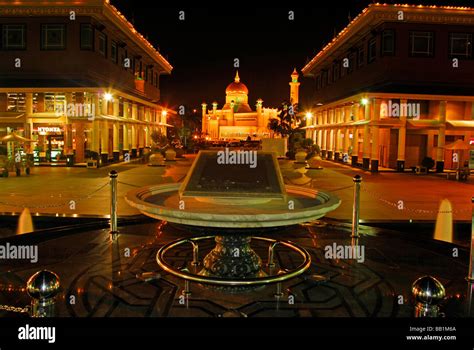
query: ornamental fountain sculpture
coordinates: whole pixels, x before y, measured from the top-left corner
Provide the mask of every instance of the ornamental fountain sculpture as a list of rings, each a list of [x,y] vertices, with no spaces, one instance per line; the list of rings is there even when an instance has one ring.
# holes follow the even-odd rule
[[[277,228],[305,223],[320,218],[340,205],[340,200],[335,196],[326,192],[284,184],[275,153],[250,151],[237,151],[226,162],[222,162],[223,151],[201,151],[194,162],[183,183],[162,184],[140,188],[127,193],[126,199],[129,204],[150,217],[186,226],[193,232],[199,229],[205,236],[186,238],[166,244],[158,251],[157,260],[160,267],[169,273],[185,280],[187,284],[194,282],[221,288],[233,293],[272,283],[278,283],[300,275],[311,266],[311,257],[306,250],[288,241],[278,241],[265,237],[255,237],[257,232],[264,231],[268,235],[277,232]],[[166,262],[166,252],[184,244],[191,244],[193,248],[193,262],[191,268],[179,269]],[[292,270],[276,269],[273,259],[273,250],[280,245],[298,253],[302,259],[302,263]],[[263,241],[269,243],[269,258],[266,265],[251,247],[252,240]],[[202,265],[199,259],[198,241],[215,238],[216,247],[203,258]],[[239,152],[255,152],[255,162],[250,165]]]

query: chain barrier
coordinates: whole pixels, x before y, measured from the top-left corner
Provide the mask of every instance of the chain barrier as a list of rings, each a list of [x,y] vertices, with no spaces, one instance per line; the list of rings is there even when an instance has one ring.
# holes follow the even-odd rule
[[[419,214],[423,214],[427,215],[432,214],[459,214],[468,212],[472,212],[470,208],[462,209],[454,209],[449,211],[439,210],[435,210],[423,209],[407,207],[403,199],[402,209],[399,202],[393,202],[382,197],[375,192],[366,189],[365,186],[362,186],[361,191],[368,194],[375,199],[383,203],[388,206],[392,207],[397,210],[406,211],[410,213]],[[285,181],[293,185],[305,186],[313,182],[311,180],[304,184],[297,184],[292,181],[288,177],[284,177]],[[335,192],[353,188],[353,186],[352,185],[348,186],[342,187],[331,190],[329,192]]]
[[[411,213],[422,214],[436,214],[440,213],[444,214],[451,213],[455,214],[458,213],[471,212],[471,208],[461,209],[457,209],[449,211],[445,211],[422,209],[412,208],[408,207],[403,204],[403,208],[399,208],[400,204],[399,202],[393,202],[382,197],[373,191],[367,190],[364,185],[360,190],[388,206],[395,208],[398,210],[403,210]],[[71,200],[77,203],[86,199],[90,199],[95,194],[110,184],[108,182],[86,195],[75,199],[71,199],[63,202],[51,204],[37,205],[16,204],[3,201],[0,201],[0,205],[3,205],[11,207],[16,207],[34,209],[39,209],[58,208],[70,205]],[[311,178],[306,184],[296,184],[285,176],[286,181],[293,185],[304,186],[313,183]],[[119,181],[117,183],[127,186],[137,188],[141,187],[141,186]],[[331,192],[336,192],[354,187],[351,185],[331,190]]]
[[[40,270],[33,274],[28,280],[25,287],[14,286],[13,284],[0,284],[0,290],[9,292],[18,291],[23,293],[26,291],[31,300],[31,304],[23,307],[11,306],[13,305],[0,304],[0,310],[17,313],[25,313],[32,317],[55,317],[55,311],[56,297],[61,288],[59,276],[54,272],[47,270]]]
[[[131,184],[120,181],[117,181],[118,184],[120,184],[132,187],[138,188],[142,187],[142,186]]]
[[[334,189],[328,191],[331,192],[335,192],[347,189],[353,189],[354,186],[352,185],[348,186],[347,186]]]
[[[60,208],[65,206],[70,205],[71,200],[75,202],[76,203],[90,198],[95,194],[110,184],[109,183],[109,182],[106,183],[85,196],[79,197],[76,199],[70,199],[64,202],[56,203],[54,204],[36,205],[15,204],[2,201],[0,201],[0,205],[3,205],[11,207],[16,207],[34,209]]]
[[[22,308],[23,307],[17,307],[6,305],[0,305],[0,310],[3,310],[8,312],[19,313],[25,313],[30,314],[31,307],[28,305]]]
[[[26,306],[22,308],[23,307],[17,307],[8,305],[4,305],[0,304],[0,311],[2,310],[4,311],[18,313],[26,313],[30,314],[31,306],[29,305]],[[6,285],[2,284],[0,284],[0,291],[3,292],[26,292],[26,288],[24,287],[16,287],[10,284]]]
[[[382,197],[378,194],[363,187],[361,187],[362,192],[366,193],[375,199],[389,206],[393,207],[398,210],[403,210],[407,211],[411,213],[422,214],[447,214],[451,213],[455,214],[458,213],[471,212],[471,208],[461,209],[455,209],[448,211],[433,210],[423,209],[412,208],[405,206],[405,202],[406,201],[402,200],[402,208],[399,208],[401,203],[397,202],[392,202]]]
[[[0,292],[26,292],[26,287],[16,287],[10,284],[6,285],[4,284],[0,284]]]

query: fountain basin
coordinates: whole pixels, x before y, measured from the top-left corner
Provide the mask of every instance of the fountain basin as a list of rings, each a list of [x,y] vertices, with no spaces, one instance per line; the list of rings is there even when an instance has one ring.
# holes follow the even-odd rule
[[[312,221],[320,218],[340,205],[340,200],[336,196],[322,191],[294,186],[285,186],[278,162],[274,153],[264,152],[252,153],[253,161],[246,162],[242,155],[250,157],[249,153],[235,153],[233,158],[225,158],[227,150],[218,152],[210,151],[201,151],[194,162],[183,183],[153,185],[130,191],[126,196],[126,201],[146,216],[178,224],[209,229],[218,228],[214,234],[216,246],[203,260],[201,272],[196,271],[192,278],[179,269],[167,267],[164,256],[158,253],[157,262],[165,270],[187,280],[207,278],[203,283],[215,284],[231,293],[248,291],[247,281],[256,279],[256,286],[267,281],[260,278],[267,277],[272,281],[277,281],[279,272],[266,276],[261,259],[250,246],[251,240],[258,228],[266,228],[288,226]],[[192,243],[194,253],[199,250],[198,246],[189,239],[181,239],[171,244],[178,245],[184,242]],[[310,260],[305,252],[304,269],[298,269],[299,274],[309,267]],[[302,251],[299,247],[290,245],[294,251]],[[277,246],[281,242],[274,242]]]
[[[327,213],[336,209],[341,203],[340,199],[336,196],[327,192],[295,186],[286,185],[286,200],[274,199],[263,204],[255,203],[250,203],[246,206],[208,203],[192,198],[180,198],[179,191],[181,184],[177,183],[171,183],[144,187],[128,192],[126,196],[127,203],[136,208],[143,214],[153,218],[180,224],[205,227],[234,228],[245,228],[276,227],[294,225],[318,219],[322,217]]]

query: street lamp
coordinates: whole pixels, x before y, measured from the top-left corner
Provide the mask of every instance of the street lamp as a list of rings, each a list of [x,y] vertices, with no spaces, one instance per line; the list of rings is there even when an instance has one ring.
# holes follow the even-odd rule
[[[311,120],[313,116],[314,115],[310,112],[308,112],[305,114],[305,118],[308,122],[311,121]]]
[[[365,106],[366,105],[368,104],[369,100],[366,98],[362,98],[361,100],[361,104]]]
[[[113,99],[113,95],[110,93],[104,93],[104,97],[105,101],[109,102],[110,101]]]

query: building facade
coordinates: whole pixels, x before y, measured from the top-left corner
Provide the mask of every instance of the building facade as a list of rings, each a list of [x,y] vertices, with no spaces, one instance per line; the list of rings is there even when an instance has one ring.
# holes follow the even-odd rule
[[[474,64],[472,48],[474,29],[474,9],[457,7],[372,4],[354,19],[302,69],[304,76],[312,78],[314,85],[314,102],[313,117],[306,129],[308,137],[312,137],[320,147],[325,158],[343,161],[376,172],[382,167],[396,169],[401,172],[406,168],[418,166],[426,156],[436,160],[436,170],[440,172],[447,168],[454,168],[468,159],[469,152],[458,152],[446,146],[461,138],[467,145],[474,143]]]
[[[14,132],[35,141],[26,145],[22,150],[38,163],[59,163],[74,159],[76,163],[82,163],[89,157],[98,155],[102,163],[121,160],[127,154],[134,158],[151,145],[151,133],[156,130],[166,132],[166,118],[170,111],[160,105],[160,75],[172,73],[172,66],[133,26],[108,0],[90,0],[78,2],[71,0],[45,2],[30,1],[0,2],[1,51],[0,64],[0,136]]]
[[[225,103],[221,109],[218,109],[218,102],[212,102],[212,109],[208,109],[206,102],[202,103],[202,133],[211,139],[217,140],[246,139],[250,136],[258,139],[270,137],[271,133],[268,127],[269,119],[277,117],[277,108],[263,108],[263,99],[258,99],[256,105],[256,111],[253,111],[248,102],[248,95],[249,91],[246,85],[240,81],[239,73],[237,72],[233,82],[227,85]]]

